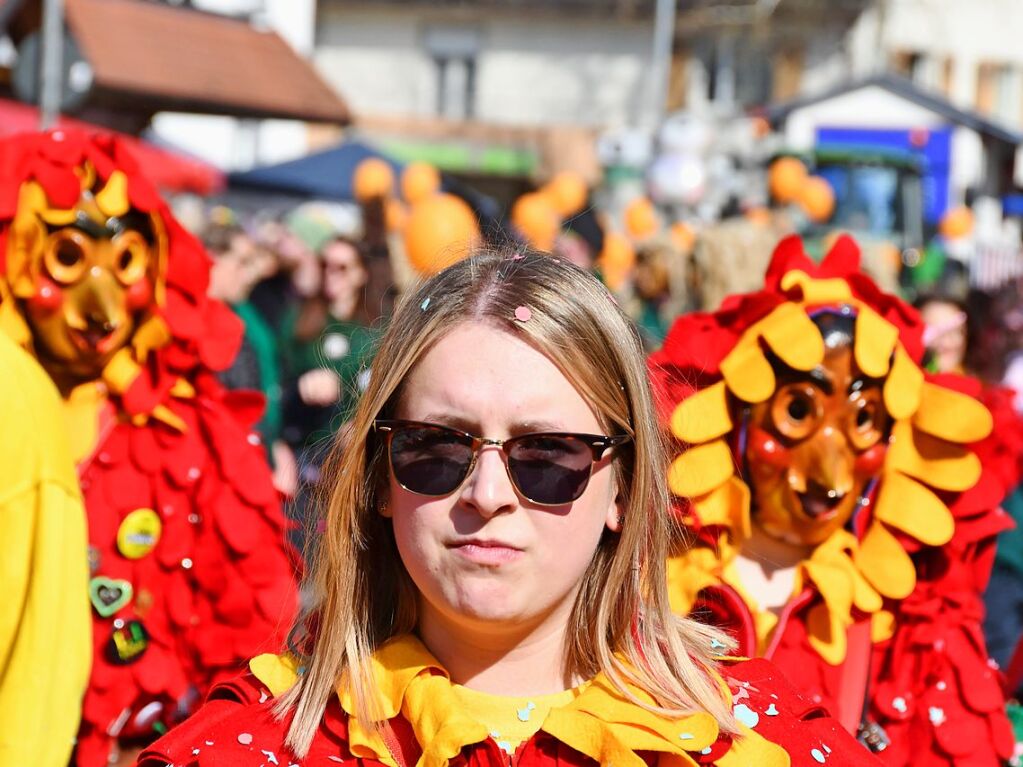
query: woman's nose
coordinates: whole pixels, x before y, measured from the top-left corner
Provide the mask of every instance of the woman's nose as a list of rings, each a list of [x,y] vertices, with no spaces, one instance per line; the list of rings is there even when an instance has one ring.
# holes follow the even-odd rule
[[[509,475],[502,452],[498,446],[484,446],[481,451],[471,474],[462,489],[461,500],[482,516],[488,518],[497,514],[513,510],[518,504],[518,497]]]

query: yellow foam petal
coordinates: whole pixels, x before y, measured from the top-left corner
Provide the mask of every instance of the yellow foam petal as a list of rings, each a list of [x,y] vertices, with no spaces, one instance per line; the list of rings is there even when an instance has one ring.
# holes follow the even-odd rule
[[[988,436],[993,428],[993,420],[990,412],[983,404],[972,397],[925,381],[922,388],[920,405],[913,418],[914,425],[929,434],[952,442],[963,443],[976,442]]]
[[[181,433],[187,432],[187,424],[178,416],[165,405],[157,405],[152,412],[153,417]]]
[[[807,633],[809,642],[815,651],[830,665],[837,666],[845,659],[847,648],[847,638],[845,626],[840,618],[831,611],[823,604],[817,604],[807,612]]]
[[[170,390],[171,396],[183,399],[190,399],[195,397],[196,391],[194,387],[191,383],[184,379],[178,378],[174,383]]]
[[[892,418],[897,420],[909,418],[918,408],[920,404],[922,386],[924,382],[924,374],[900,345],[897,344],[889,375],[884,384],[883,393],[885,406]]]
[[[141,368],[133,358],[128,348],[121,348],[111,359],[103,369],[102,378],[111,391],[119,395],[125,393],[141,372]]]
[[[720,439],[706,444],[690,448],[672,462],[668,472],[668,484],[672,492],[681,497],[691,497],[704,495],[727,481],[734,473],[734,466],[731,452],[726,443]]]
[[[807,575],[817,586],[830,611],[837,614],[848,614],[852,606],[853,594],[853,585],[851,575],[852,567],[846,568],[842,567],[836,563],[822,562],[810,560],[804,563]]]
[[[673,612],[680,615],[687,615],[691,610],[700,591],[720,581],[713,573],[713,563],[701,561],[703,557],[693,558],[687,552],[678,556],[668,557],[666,564],[666,579],[670,606]]]
[[[881,522],[874,522],[862,541],[854,558],[859,569],[878,592],[885,596],[895,599],[903,599],[911,593],[916,583],[915,568],[909,556],[896,539]]]
[[[773,311],[761,324],[760,333],[775,354],[792,369],[807,371],[812,369],[823,362],[825,351],[824,343],[819,330],[800,305],[786,302]]]
[[[9,297],[5,299],[0,296],[0,331],[9,337],[20,346],[27,347],[32,339],[31,331],[22,314],[18,311],[14,300]]]
[[[720,368],[729,390],[741,400],[751,403],[761,402],[769,398],[775,389],[775,377],[771,366],[760,347],[757,334],[747,334],[722,362]]]
[[[253,675],[263,683],[272,693],[276,697],[282,694],[292,687],[298,681],[298,662],[292,655],[277,655],[268,653],[256,656],[249,661],[249,669]]]
[[[682,441],[690,443],[703,443],[717,438],[729,432],[732,428],[732,421],[728,407],[726,382],[721,381],[696,393],[680,403],[672,414],[670,425],[672,433]]]
[[[954,530],[954,520],[948,508],[934,492],[913,479],[894,470],[885,474],[879,491],[875,513],[878,519],[928,545],[937,546],[947,543],[952,537]]]
[[[981,474],[981,465],[976,455],[963,446],[934,437],[915,429],[906,421],[898,421],[893,428],[891,443],[886,462],[886,468],[898,470],[940,490],[963,491],[975,485]]]
[[[716,767],[747,767],[752,764],[761,767],[789,767],[791,760],[784,748],[770,741],[744,726],[739,726],[743,736],[733,741],[732,745],[726,753],[715,760]],[[658,766],[670,767],[667,763],[663,763],[659,761]],[[683,764],[692,764],[694,760]]]
[[[858,570],[853,567],[853,583],[854,587],[853,600],[854,605],[860,610],[867,613],[874,613],[882,608],[883,602],[880,594],[874,589],[870,585]]]
[[[750,491],[746,484],[733,474],[723,483],[707,494],[694,500],[694,505],[699,522],[704,525],[721,525],[729,528],[735,536],[745,539],[750,536]]]
[[[853,301],[853,297],[847,283],[841,279],[814,279],[801,270],[792,270],[784,275],[781,282],[782,290],[787,291],[794,287],[801,287],[804,305],[819,305],[832,303]]]
[[[878,643],[888,640],[894,635],[895,629],[895,617],[890,611],[882,610],[872,614],[871,627],[871,638],[874,643]]]
[[[148,318],[136,331],[132,339],[132,346],[139,361],[144,364],[150,351],[163,347],[171,340],[172,336],[168,327],[162,318],[154,315]]]
[[[867,306],[861,305],[858,309],[854,346],[855,359],[861,371],[868,376],[875,378],[881,378],[889,372],[892,354],[898,340],[898,329]]]
[[[127,191],[127,177],[121,170],[115,170],[108,179],[103,189],[95,195],[96,202],[103,213],[110,217],[122,217],[129,211],[130,207]]]

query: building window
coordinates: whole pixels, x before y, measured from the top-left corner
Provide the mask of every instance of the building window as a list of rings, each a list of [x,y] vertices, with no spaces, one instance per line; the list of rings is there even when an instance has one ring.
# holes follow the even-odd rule
[[[896,51],[891,56],[891,67],[894,72],[910,79],[915,80],[919,74],[918,69],[922,63],[923,57],[919,52],[907,51]]]
[[[460,120],[471,119],[474,115],[476,83],[476,61],[474,57],[448,57],[434,56],[437,84],[437,99],[436,110],[438,115],[447,119]]]
[[[480,33],[476,28],[457,26],[430,26],[424,30],[424,48],[434,64],[436,92],[436,113],[442,117],[454,120],[472,119],[475,115],[475,98],[477,89],[478,55],[480,48]]]
[[[1023,107],[1021,73],[1017,67],[1005,64],[983,63],[978,67],[976,108],[981,113],[1013,125],[1017,124]]]

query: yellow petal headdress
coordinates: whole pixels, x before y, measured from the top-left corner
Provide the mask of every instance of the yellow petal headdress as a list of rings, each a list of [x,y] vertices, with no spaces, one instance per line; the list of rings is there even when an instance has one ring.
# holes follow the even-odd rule
[[[845,656],[845,628],[853,622],[854,611],[874,616],[875,635],[891,632],[890,616],[883,609],[883,598],[902,599],[912,592],[916,583],[915,567],[899,537],[907,537],[925,546],[940,546],[952,539],[954,517],[937,492],[967,490],[979,480],[981,464],[968,445],[986,437],[993,425],[988,410],[971,397],[928,382],[913,357],[920,354],[919,330],[911,310],[897,298],[881,294],[858,269],[858,250],[850,238],[842,237],[818,268],[803,255],[799,239],[784,239],[775,252],[764,293],[732,299],[717,314],[688,323],[682,318],[666,339],[664,349],[651,357],[651,377],[674,408],[664,416],[681,449],[668,470],[669,489],[689,504],[691,522],[707,530],[716,545],[691,547],[668,562],[673,606],[687,612],[704,586],[725,582],[737,590],[756,614],[756,603],[744,592],[732,562],[751,529],[750,492],[736,464],[732,438],[738,424],[733,416],[743,406],[768,400],[777,384],[768,352],[795,370],[808,371],[823,363],[825,350],[821,332],[809,317],[812,311],[831,307],[855,316],[854,357],[859,368],[870,377],[884,378],[883,399],[893,422],[889,447],[878,481],[872,516],[861,540],[842,529],[817,546],[797,570],[798,587],[812,583],[823,598],[808,614],[809,642],[828,663],[839,664]],[[777,621],[765,613],[756,628],[762,644]],[[706,382],[694,393],[672,388],[672,382],[686,379]]]

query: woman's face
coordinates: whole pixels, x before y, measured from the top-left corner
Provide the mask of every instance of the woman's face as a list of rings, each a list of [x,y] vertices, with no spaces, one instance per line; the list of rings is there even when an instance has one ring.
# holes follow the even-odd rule
[[[605,529],[618,530],[618,512],[610,453],[594,465],[591,480],[579,500],[559,507],[539,507],[518,495],[507,474],[503,452],[496,446],[485,446],[464,485],[444,497],[427,497],[406,491],[391,478],[385,516],[391,517],[399,554],[420,594],[420,629],[424,632],[526,632],[546,626],[560,628],[568,619],[577,590]],[[408,377],[396,418],[444,424],[486,438],[503,439],[530,432],[555,431],[595,434],[605,433],[593,411],[572,384],[546,356],[512,334],[484,323],[463,324],[451,331],[428,352]]]
[[[358,304],[359,296],[368,279],[367,271],[363,266],[361,257],[355,246],[345,240],[334,240],[323,247],[321,255],[323,262],[323,293],[330,306],[331,314],[339,319],[350,319]]]

